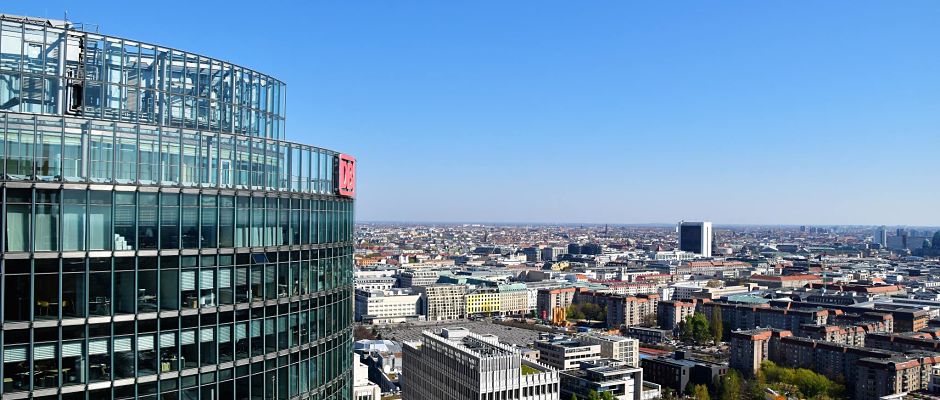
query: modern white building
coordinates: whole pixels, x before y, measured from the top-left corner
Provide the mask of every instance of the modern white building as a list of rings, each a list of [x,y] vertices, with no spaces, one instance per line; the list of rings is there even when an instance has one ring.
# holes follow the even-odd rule
[[[499,343],[498,337],[491,335],[477,335],[464,328],[446,328],[436,334],[425,330],[420,343],[405,343],[403,370],[401,377],[402,398],[409,400],[479,400],[502,399],[537,400],[558,400],[560,391],[558,372],[539,364],[524,360],[519,350],[513,347]]]
[[[638,368],[640,367],[639,354],[639,341],[634,338],[629,338],[617,335],[595,334],[589,334],[578,337],[582,342],[599,345],[601,357],[625,362],[627,366]]]
[[[355,277],[354,281],[355,289],[366,290],[388,290],[393,288],[396,282],[395,277],[385,276],[365,276],[361,277]]]
[[[680,250],[672,250],[668,251],[656,251],[648,253],[649,258],[658,261],[684,261],[691,260],[697,257],[698,255],[694,253],[689,252]]]
[[[674,283],[669,287],[673,289],[672,298],[674,300],[684,300],[691,299],[694,297],[693,293],[700,291],[707,285],[707,281],[701,280],[696,281],[683,281]]]
[[[357,359],[354,359],[353,382],[353,400],[381,400],[381,391],[377,384],[368,381],[368,367]]]
[[[712,227],[712,223],[707,221],[701,222],[695,222],[681,221],[677,226],[678,236],[679,250],[694,253],[702,257],[710,258],[712,255],[712,242],[713,236]]]
[[[402,322],[419,319],[419,303],[422,295],[413,292],[409,289],[371,290],[361,290],[357,289],[355,295],[355,315],[356,321],[374,324],[385,324]]]
[[[579,368],[579,363],[583,361],[594,361],[601,358],[601,345],[589,343],[578,338],[573,338],[566,336],[555,336],[553,337],[546,337],[534,342],[534,349],[539,350],[539,361],[544,364],[559,370],[567,370]]]
[[[445,284],[434,284],[427,286],[418,286],[414,288],[415,292],[422,295],[421,303],[419,309],[422,314],[430,321],[437,321],[461,319],[465,317],[466,311],[466,304],[465,297],[467,293],[467,285]]]
[[[417,286],[428,286],[437,283],[440,274],[436,271],[428,270],[406,270],[401,272],[398,278],[399,286],[403,288],[409,288]]]
[[[560,372],[562,399],[569,399],[573,397],[579,400],[588,400],[591,392],[602,393],[610,393],[616,400],[644,400],[643,369],[629,366],[624,362],[610,359],[601,359],[593,361],[579,363],[576,369],[568,370]]]

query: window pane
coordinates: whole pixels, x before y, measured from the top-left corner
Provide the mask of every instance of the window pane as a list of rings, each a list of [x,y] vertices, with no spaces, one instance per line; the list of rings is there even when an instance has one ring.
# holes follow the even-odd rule
[[[189,194],[182,195],[182,248],[199,248],[199,199],[197,195]]]
[[[230,196],[219,196],[219,247],[234,247],[234,232],[235,228],[234,223],[234,197]]]
[[[138,197],[138,216],[137,220],[138,226],[138,247],[141,249],[157,249],[158,222],[157,220],[158,210],[158,197],[157,193],[140,193]]]
[[[137,179],[137,148],[136,129],[129,127],[119,127],[118,128],[116,159],[116,174],[115,179],[120,183],[134,183]]]
[[[89,135],[89,151],[88,149],[89,161],[88,165],[90,172],[90,177],[92,181],[99,182],[109,182],[112,178],[113,142],[113,127],[110,125],[101,125],[92,123],[92,129]]]
[[[30,219],[31,208],[30,204],[32,195],[30,189],[7,189],[7,200],[5,224],[6,228],[6,251],[11,252],[25,252],[31,249],[29,238],[30,226],[31,224]]]
[[[160,249],[168,249],[179,248],[180,241],[179,224],[180,211],[179,208],[179,194],[173,193],[161,193],[161,224],[160,235],[161,239],[160,244]]]
[[[35,251],[58,251],[59,216],[59,194],[58,190],[48,190],[36,189],[35,242]]]
[[[202,197],[201,228],[201,247],[206,248],[213,248],[218,245],[217,236],[217,220],[218,216],[217,205],[217,197],[213,195],[208,195],[204,194]]]
[[[138,140],[139,160],[138,169],[139,167],[139,179],[141,184],[154,184],[159,181],[160,163],[160,155],[157,132],[147,128],[141,127]]]
[[[39,130],[36,142],[37,143],[35,164],[37,179],[50,181],[61,179],[62,133],[62,125],[56,120],[46,120],[40,119],[37,124]]]
[[[111,207],[112,197],[112,192],[108,191],[89,191],[88,223],[88,227],[89,250],[111,250],[115,240],[112,234]]]
[[[80,124],[66,122],[65,128],[62,166],[62,173],[66,182],[77,182],[85,180],[85,175],[83,171],[82,140],[82,129]]]
[[[86,192],[83,190],[64,190],[62,195],[63,211],[62,229],[63,249],[65,251],[85,250],[85,244]]]
[[[115,192],[114,233],[114,250],[134,250],[136,242],[136,233],[135,220],[136,204],[135,193]]]

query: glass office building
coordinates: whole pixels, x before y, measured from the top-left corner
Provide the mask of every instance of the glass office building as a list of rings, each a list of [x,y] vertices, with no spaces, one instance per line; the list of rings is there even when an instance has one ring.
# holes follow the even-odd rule
[[[334,152],[285,140],[285,84],[271,77],[227,62],[166,47],[83,31],[60,21],[0,16],[0,227],[0,371],[2,399],[32,398],[39,399],[350,399],[351,367],[353,184],[352,158]]]

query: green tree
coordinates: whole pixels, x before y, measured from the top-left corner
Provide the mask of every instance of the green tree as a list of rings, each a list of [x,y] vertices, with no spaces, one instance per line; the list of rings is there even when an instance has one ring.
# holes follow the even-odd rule
[[[721,378],[719,386],[719,400],[742,400],[744,397],[741,374],[736,370],[730,368],[729,371]]]
[[[666,387],[662,387],[661,389],[661,393],[660,400],[677,400],[677,397],[674,390],[670,388]]]
[[[694,341],[698,344],[706,343],[710,341],[712,337],[708,319],[706,318],[704,314],[696,313],[691,318],[690,329],[692,330],[691,334]]]
[[[766,361],[762,363],[760,372],[764,375],[770,387],[778,388],[792,393],[796,392],[803,397],[812,398],[818,398],[827,397],[834,398],[843,397],[845,390],[844,385],[837,383],[822,375],[808,369],[800,368],[795,369],[778,366],[774,362]]]
[[[723,319],[721,311],[721,307],[715,306],[713,310],[710,323],[710,331],[712,338],[717,345],[722,340],[723,332]]]
[[[707,386],[700,384],[695,386],[693,389],[692,398],[695,400],[710,400],[710,397]]]
[[[606,392],[601,393],[601,400],[616,400],[616,399],[613,394],[609,391],[604,391]]]
[[[588,394],[588,400],[601,400],[600,395],[594,390],[590,390]]]
[[[567,319],[572,320],[580,320],[585,319],[585,316],[581,309],[580,305],[573,304],[568,307],[566,315]]]
[[[577,396],[574,394],[572,394],[570,400],[578,400]]]

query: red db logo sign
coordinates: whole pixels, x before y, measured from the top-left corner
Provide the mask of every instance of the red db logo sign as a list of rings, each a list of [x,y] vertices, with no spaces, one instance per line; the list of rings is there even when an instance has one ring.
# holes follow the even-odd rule
[[[337,176],[338,194],[342,196],[351,197],[355,197],[355,158],[345,154],[340,154],[337,159],[339,163],[337,167],[338,171]]]

